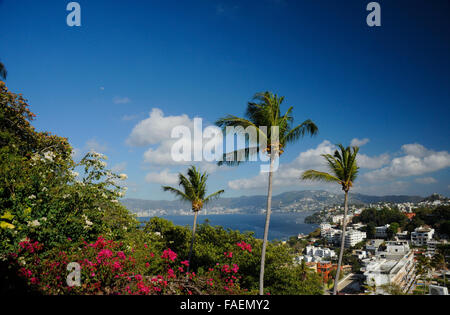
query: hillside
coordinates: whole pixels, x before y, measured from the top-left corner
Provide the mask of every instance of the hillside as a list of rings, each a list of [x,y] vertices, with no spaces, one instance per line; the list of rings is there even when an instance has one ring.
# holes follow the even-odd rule
[[[343,204],[343,194],[336,194],[324,191],[295,191],[282,193],[273,197],[272,206],[274,212],[290,212],[313,211],[321,210],[325,207],[329,207]],[[254,214],[262,212],[266,206],[266,196],[262,195],[245,196],[230,198],[222,198],[214,201],[209,204],[206,209],[210,214],[242,213],[249,214]],[[189,205],[176,200],[174,201],[131,199],[125,199],[121,202],[133,212],[143,216],[147,215],[165,215],[188,214],[190,213]],[[350,194],[350,204],[359,205],[382,202],[392,202],[396,203],[407,202],[420,202],[425,198],[418,196],[372,196],[360,194]]]

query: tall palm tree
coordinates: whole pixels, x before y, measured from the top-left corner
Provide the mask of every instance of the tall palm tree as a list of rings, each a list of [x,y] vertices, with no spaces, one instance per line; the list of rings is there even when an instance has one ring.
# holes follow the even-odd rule
[[[277,157],[283,153],[287,144],[298,140],[307,134],[312,136],[318,134],[318,128],[310,119],[295,127],[292,126],[294,120],[292,115],[293,107],[289,107],[285,114],[281,116],[281,106],[285,97],[279,97],[270,92],[256,93],[252,101],[248,103],[245,118],[229,115],[216,121],[216,125],[223,128],[226,133],[226,127],[240,127],[244,128],[251,127],[255,128],[257,132],[256,139],[249,139],[245,148],[224,154],[224,160],[218,164],[237,165],[244,161],[248,161],[251,156],[263,153],[269,157],[270,161],[270,166],[268,180],[267,209],[261,257],[259,287],[259,295],[264,294],[264,274],[265,260],[271,212],[272,186],[274,167],[274,163]],[[278,139],[272,135],[272,127],[275,135],[278,127]]]
[[[445,258],[445,257],[446,256],[439,252],[440,253],[436,253],[432,258],[432,266],[438,270],[440,270],[443,275],[444,285],[446,288],[446,274],[447,266]]]
[[[192,209],[194,213],[194,219],[190,250],[189,252],[187,272],[189,272],[196,230],[198,212],[202,210],[207,203],[223,194],[225,190],[220,190],[206,197],[206,183],[209,175],[206,172],[200,173],[195,166],[191,166],[187,172],[187,177],[180,173],[178,174],[179,184],[182,190],[168,186],[163,186],[163,190],[172,193],[183,201],[191,203]]]
[[[0,62],[0,79],[2,79],[6,80],[7,75],[7,71],[6,68],[2,62]]]
[[[340,150],[335,151],[334,155],[327,154],[321,155],[325,158],[331,174],[314,170],[309,170],[304,172],[301,177],[302,180],[311,180],[338,183],[342,188],[345,194],[344,207],[344,215],[342,227],[340,252],[336,274],[335,283],[333,290],[333,294],[336,295],[338,287],[341,266],[344,249],[346,226],[347,222],[348,204],[348,194],[357,176],[359,168],[357,164],[356,158],[359,151],[359,147],[345,148],[340,144],[338,144]]]

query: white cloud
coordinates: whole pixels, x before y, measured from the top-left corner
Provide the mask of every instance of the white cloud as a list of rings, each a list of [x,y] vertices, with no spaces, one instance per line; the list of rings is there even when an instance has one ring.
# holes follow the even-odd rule
[[[437,183],[437,180],[432,177],[422,177],[424,178],[419,178],[415,179],[415,182],[421,184],[426,184],[424,185],[430,184]]]
[[[358,154],[357,159],[357,163],[360,168],[372,169],[376,169],[388,164],[389,164],[390,160],[390,155],[386,153],[378,156],[370,157],[364,154]]]
[[[314,169],[323,171],[327,171],[326,163],[321,154],[333,154],[336,148],[330,141],[325,140],[315,148],[306,151],[299,154],[299,155],[295,160],[290,163],[284,164],[280,164],[278,171],[274,173],[274,181],[273,183],[275,187],[298,186],[314,186],[318,184],[307,181],[301,181],[300,178],[303,172],[309,169]],[[228,186],[233,190],[248,189],[254,189],[267,187],[268,179],[268,173],[261,173],[254,177],[234,180],[228,182]]]
[[[356,146],[360,147],[365,145],[366,144],[370,142],[370,139],[368,138],[361,139],[355,138],[351,141],[351,146]]]
[[[178,184],[178,174],[174,173],[169,173],[171,172],[167,169],[164,170],[160,172],[152,172],[147,174],[145,180],[146,178],[146,182],[151,183],[155,183],[163,185],[174,185]]]
[[[113,98],[113,103],[116,104],[127,104],[131,102],[131,99],[127,97],[119,97],[117,96]]]
[[[446,168],[450,166],[450,154],[446,151],[440,151],[438,152],[426,149],[425,147],[419,144],[408,144],[402,146],[403,156],[392,159],[389,165],[383,168],[364,174],[365,178],[371,181],[382,181],[401,177],[416,176],[434,172]]]
[[[219,169],[215,162],[197,161],[185,161],[179,162],[175,161],[172,155],[172,148],[175,143],[183,140],[180,139],[174,139],[171,137],[172,131],[175,127],[184,126],[190,130],[191,136],[191,151],[197,150],[201,151],[203,146],[207,144],[216,143],[220,148],[222,145],[222,140],[221,133],[213,139],[205,138],[200,142],[193,138],[196,131],[200,135],[202,131],[199,125],[194,126],[194,119],[185,114],[176,116],[165,116],[162,110],[156,107],[150,112],[149,117],[139,122],[133,129],[126,142],[132,146],[148,147],[143,156],[144,162],[151,167],[172,166],[184,166],[193,164],[198,166],[203,171],[211,173]],[[195,159],[191,154],[191,159]],[[205,128],[208,126],[200,126]]]
[[[193,121],[186,115],[174,116],[165,116],[162,110],[158,108],[153,108],[148,118],[143,120],[136,125],[127,140],[127,144],[134,146],[146,146],[161,143],[162,141],[171,139],[171,132],[174,127],[179,126],[186,126],[192,129],[193,125]]]

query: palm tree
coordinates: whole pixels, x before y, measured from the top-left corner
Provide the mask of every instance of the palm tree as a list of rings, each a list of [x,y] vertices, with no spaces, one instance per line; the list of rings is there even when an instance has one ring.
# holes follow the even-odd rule
[[[429,257],[425,256],[423,254],[417,256],[416,273],[416,277],[421,278],[422,276],[424,282],[423,295],[425,295],[426,294],[427,284],[429,281],[429,274],[432,267],[431,260]]]
[[[303,173],[301,179],[304,180],[311,180],[338,183],[342,188],[345,194],[344,207],[344,216],[342,225],[341,242],[340,252],[336,274],[335,283],[333,290],[333,294],[336,295],[338,287],[340,273],[344,249],[346,225],[348,208],[348,194],[357,176],[359,168],[356,159],[359,149],[358,147],[349,147],[345,148],[339,143],[340,153],[337,149],[333,155],[327,154],[321,155],[325,158],[331,174],[314,170],[309,170]]]
[[[270,166],[268,180],[267,209],[261,257],[259,287],[259,295],[264,294],[264,274],[265,260],[271,212],[272,188],[274,165],[276,158],[282,154],[287,144],[298,140],[307,134],[312,136],[318,134],[318,128],[310,119],[295,127],[292,126],[294,120],[292,115],[293,107],[290,107],[284,115],[281,115],[281,106],[285,97],[279,97],[270,92],[256,93],[252,101],[248,103],[245,118],[229,115],[216,121],[216,125],[223,128],[226,133],[228,127],[241,127],[243,128],[252,127],[256,129],[256,139],[249,139],[244,149],[240,149],[224,154],[224,160],[218,164],[237,165],[244,161],[248,161],[250,157],[262,153],[268,155],[270,160]],[[278,139],[276,136],[276,128],[278,128]]]
[[[445,257],[444,255],[440,253],[436,253],[432,258],[431,265],[438,270],[440,270],[443,275],[444,285],[446,288],[446,272],[447,266],[446,262]]]
[[[2,62],[0,62],[0,80],[1,78],[5,80],[6,80],[7,75],[7,71],[6,68]]]
[[[183,201],[191,203],[194,214],[194,219],[191,243],[189,252],[187,272],[189,272],[196,229],[198,212],[209,202],[224,193],[224,190],[220,190],[206,197],[206,182],[208,178],[208,174],[205,171],[203,174],[198,171],[195,166],[191,166],[187,172],[187,177],[180,173],[178,174],[179,186],[181,186],[182,190],[168,186],[163,186],[163,191],[168,191],[172,193]]]

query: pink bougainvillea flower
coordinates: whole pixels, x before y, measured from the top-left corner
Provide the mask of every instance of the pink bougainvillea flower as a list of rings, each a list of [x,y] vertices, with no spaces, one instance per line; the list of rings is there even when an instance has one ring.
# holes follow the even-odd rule
[[[118,250],[117,255],[120,259],[125,260],[126,258],[125,254],[121,251],[119,251]]]
[[[173,262],[177,258],[177,254],[174,252],[169,248],[169,249],[164,250],[163,255],[162,254],[161,258],[166,259],[167,259]]]

